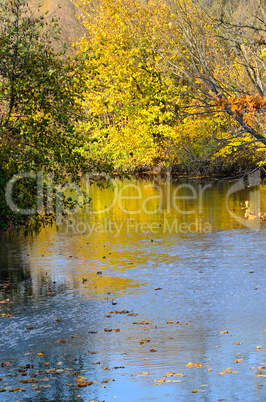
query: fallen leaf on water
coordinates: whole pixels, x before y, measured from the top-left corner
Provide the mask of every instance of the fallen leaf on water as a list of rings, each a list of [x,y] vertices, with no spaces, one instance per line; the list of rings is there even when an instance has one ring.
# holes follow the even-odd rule
[[[144,321],[136,321],[138,322],[133,322],[133,324],[150,325],[151,323]]]
[[[44,353],[43,352],[39,352],[38,355],[39,356],[44,356]]]
[[[35,378],[30,378],[32,379],[27,379],[19,380],[17,381],[24,384],[31,383],[36,383],[39,381]]]
[[[7,367],[12,366],[12,363],[8,362],[9,361],[5,361],[1,363],[1,367]]]
[[[77,380],[75,381],[80,382],[85,382],[89,379],[84,377],[85,376],[81,376],[75,379]]]
[[[185,324],[185,325],[189,325],[191,323],[188,322],[186,323]]]
[[[143,372],[140,374],[133,374],[130,376],[138,377],[143,376],[156,374],[153,372]]]
[[[200,363],[194,363],[194,364],[190,362],[186,365],[191,368],[196,367],[202,367],[202,364]]]
[[[212,368],[209,368],[208,371],[211,372],[212,372]]]
[[[116,381],[112,378],[109,378],[104,380],[100,383],[108,383],[110,381]]]
[[[224,334],[228,334],[228,331],[222,331],[218,333]]]
[[[239,363],[243,361],[242,357],[241,359],[237,359],[236,358],[235,363]]]
[[[109,314],[113,314],[111,313],[116,314],[126,314],[130,312],[127,310],[116,311],[118,310],[114,311],[110,311]]]
[[[61,322],[62,321],[61,318],[57,318],[56,320],[57,322]]]
[[[78,388],[83,388],[93,384],[93,381],[88,381],[90,382],[83,382],[82,384],[82,382],[78,384]]]
[[[256,349],[259,350],[261,349],[261,346],[256,346]]]
[[[173,324],[173,321],[168,321],[167,324]]]
[[[203,390],[199,389],[195,389],[189,392],[194,393],[196,393]]]
[[[156,290],[161,290],[163,288],[159,287],[154,290],[158,291]]]
[[[171,371],[173,372],[166,373],[165,377],[168,378],[168,377],[177,376],[184,377],[187,375],[180,373],[175,373],[175,371]]]
[[[224,369],[223,372],[220,372],[219,375],[225,375],[227,373],[233,373],[238,374],[238,371],[232,371],[229,367],[228,369]]]
[[[35,328],[34,326],[30,326],[26,328],[29,330],[31,330]]]
[[[4,304],[10,301],[9,299],[5,299],[4,301],[0,301],[0,304]]]
[[[145,340],[141,340],[140,343],[141,344],[147,343],[150,342],[150,339],[143,339]]]
[[[243,343],[239,342],[235,342],[237,343],[233,343],[233,345],[241,345]]]
[[[115,329],[109,329],[105,328],[104,331],[107,332],[120,332],[120,329],[119,328]]]
[[[151,349],[150,352],[157,352],[157,350],[153,349]]]
[[[65,343],[69,341],[61,339],[56,341],[58,343]]]

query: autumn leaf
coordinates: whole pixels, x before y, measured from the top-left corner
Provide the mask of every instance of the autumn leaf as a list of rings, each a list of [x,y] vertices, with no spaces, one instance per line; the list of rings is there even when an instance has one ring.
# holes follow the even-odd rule
[[[1,367],[8,367],[12,366],[12,363],[8,361],[5,361],[1,363]]]
[[[119,328],[115,329],[111,329],[105,328],[104,331],[107,332],[120,332],[120,329]]]
[[[152,324],[151,323],[144,321],[136,321],[138,322],[133,322],[133,324],[148,325]]]
[[[88,381],[90,382],[81,382],[78,384],[78,388],[83,388],[89,386],[93,384],[93,381]]]
[[[220,372],[219,375],[224,375],[228,373],[233,373],[238,374],[238,371],[232,371],[229,367],[228,369],[224,369],[223,372]]]
[[[196,367],[202,367],[202,364],[200,363],[194,363],[194,364],[190,362],[186,365],[191,368]]]

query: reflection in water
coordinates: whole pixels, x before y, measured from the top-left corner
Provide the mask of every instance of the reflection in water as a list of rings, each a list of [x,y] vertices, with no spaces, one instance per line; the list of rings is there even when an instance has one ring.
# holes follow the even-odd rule
[[[24,386],[23,401],[55,401],[98,400],[139,401],[157,398],[162,400],[194,401],[195,395],[191,391],[197,389],[197,397],[207,401],[222,399],[253,401],[264,396],[263,379],[256,370],[263,360],[264,311],[263,296],[265,257],[263,243],[265,236],[264,223],[260,225],[260,232],[244,226],[242,203],[259,194],[261,211],[266,210],[265,195],[266,186],[255,186],[232,193],[228,199],[229,211],[225,200],[232,183],[191,184],[169,183],[157,180],[115,180],[112,187],[101,189],[95,185],[90,187],[91,204],[89,210],[83,210],[61,225],[45,229],[35,236],[26,238],[15,236],[3,239],[1,245],[1,332],[0,349],[2,362],[11,363],[2,365],[0,389],[6,389],[1,400],[14,401],[14,394],[8,390]],[[96,383],[76,389],[81,376]],[[189,368],[188,362],[203,364],[203,368]],[[218,374],[229,367],[238,373]],[[173,371],[186,376],[163,377]],[[29,365],[24,374],[19,366]],[[22,381],[36,378],[36,383]],[[155,386],[154,380],[165,379]],[[240,217],[237,221],[231,212]]]

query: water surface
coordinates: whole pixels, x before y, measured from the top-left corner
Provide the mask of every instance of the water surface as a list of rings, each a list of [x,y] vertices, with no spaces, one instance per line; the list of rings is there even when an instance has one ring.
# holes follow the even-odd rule
[[[260,210],[266,211],[266,185],[241,188],[226,199],[233,183],[192,183],[168,182],[158,180],[116,180],[113,187],[102,189],[95,185],[90,188],[91,204],[68,221],[56,226],[45,228],[38,234],[30,236],[15,235],[3,238],[1,244],[0,298],[1,326],[0,351],[1,361],[0,378],[1,401],[148,401],[152,400],[167,401],[250,401],[266,399],[265,384],[266,365],[265,348],[265,223],[243,221],[244,212],[242,203],[249,198],[256,210],[259,196]]]

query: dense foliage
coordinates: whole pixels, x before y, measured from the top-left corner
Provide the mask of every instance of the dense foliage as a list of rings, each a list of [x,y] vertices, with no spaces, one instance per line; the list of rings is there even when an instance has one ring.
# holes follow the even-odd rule
[[[89,110],[89,121],[83,126],[88,152],[96,156],[106,154],[118,169],[136,169],[160,164],[165,165],[178,164],[180,172],[208,174],[244,168],[264,159],[265,135],[264,129],[265,115],[265,55],[262,50],[264,30],[260,20],[266,16],[260,12],[260,17],[250,18],[252,11],[249,4],[240,10],[230,2],[220,10],[215,4],[207,9],[193,2],[151,0],[147,2],[140,0],[104,0],[99,3],[93,0],[81,0],[77,3],[82,7],[85,16],[84,23],[89,32],[78,44],[78,50],[86,59],[85,66],[87,73],[83,104]],[[256,31],[256,41],[252,40],[250,35]],[[262,9],[262,5],[258,0],[256,10]],[[250,27],[238,31],[244,23]]]

